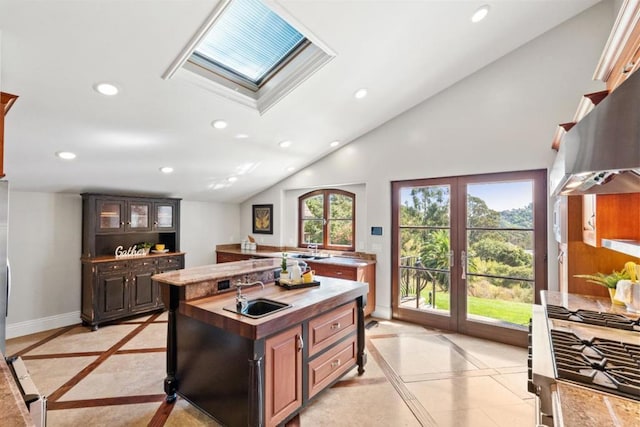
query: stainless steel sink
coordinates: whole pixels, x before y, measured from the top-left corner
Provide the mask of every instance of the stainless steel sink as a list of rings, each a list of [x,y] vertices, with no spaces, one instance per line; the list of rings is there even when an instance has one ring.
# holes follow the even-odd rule
[[[292,305],[264,298],[256,298],[258,299],[248,300],[246,306],[240,310],[235,306],[224,307],[225,310],[243,315],[252,318],[261,318],[290,307]]]

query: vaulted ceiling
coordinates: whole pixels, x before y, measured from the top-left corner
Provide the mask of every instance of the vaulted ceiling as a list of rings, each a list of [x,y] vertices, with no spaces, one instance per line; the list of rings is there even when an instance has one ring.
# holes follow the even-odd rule
[[[0,0],[1,62],[1,90],[20,96],[6,119],[5,146],[5,172],[14,190],[54,192],[103,191],[168,195],[192,200],[240,202],[321,158],[597,3],[593,0],[540,1],[536,0],[493,1],[487,19],[475,24],[469,18],[484,1],[375,1],[277,0],[265,2],[313,41],[329,48],[336,56],[263,115],[195,83],[184,70],[167,80],[161,77],[218,5],[215,0],[84,0]],[[105,81],[114,83],[121,92],[109,98],[94,91],[94,84]],[[56,151],[73,151],[78,157],[68,162],[55,156]],[[368,88],[368,97],[359,100],[352,96],[359,88]],[[216,129],[210,124],[219,118],[229,123],[225,129]],[[175,172],[165,175],[158,170],[164,166],[172,166]],[[278,147],[282,140],[292,141],[287,149]],[[336,148],[329,144],[340,140]]]

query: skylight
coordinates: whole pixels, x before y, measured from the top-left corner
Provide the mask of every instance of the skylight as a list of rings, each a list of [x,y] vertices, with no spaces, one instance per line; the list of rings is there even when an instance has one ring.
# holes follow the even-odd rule
[[[163,75],[164,80],[171,78],[175,75],[223,97],[253,108],[262,114],[283,98],[335,56],[333,52],[305,29],[303,25],[274,2],[262,0],[221,0],[210,16]],[[275,12],[264,3],[276,8]]]
[[[233,0],[224,11],[204,38],[196,48],[193,55],[210,63],[221,67],[259,86],[268,75],[299,46],[306,40],[304,36],[258,0]]]

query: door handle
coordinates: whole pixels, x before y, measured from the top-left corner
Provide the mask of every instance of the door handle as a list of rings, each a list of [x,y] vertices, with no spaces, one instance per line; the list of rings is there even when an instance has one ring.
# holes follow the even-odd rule
[[[461,278],[462,280],[466,280],[466,253],[467,252],[463,251],[461,253],[461,265],[462,271]]]
[[[298,345],[298,351],[301,351],[304,347],[304,343],[301,335],[297,335]]]
[[[454,251],[452,250],[451,249],[449,255],[450,261],[450,268],[454,267],[455,266],[455,262]]]

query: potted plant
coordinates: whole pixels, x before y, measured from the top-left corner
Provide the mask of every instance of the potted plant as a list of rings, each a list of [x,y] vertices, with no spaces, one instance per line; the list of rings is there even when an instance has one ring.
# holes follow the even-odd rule
[[[574,277],[587,279],[587,282],[596,284],[607,288],[609,292],[610,297],[613,304],[624,305],[624,303],[614,299],[616,288],[618,281],[630,279],[627,271],[623,269],[622,271],[617,271],[613,270],[611,274],[606,274],[598,272],[594,274],[588,274],[574,275]]]
[[[286,278],[288,274],[287,267],[287,253],[283,252],[282,255],[281,264],[281,268],[280,277],[282,278]]]

